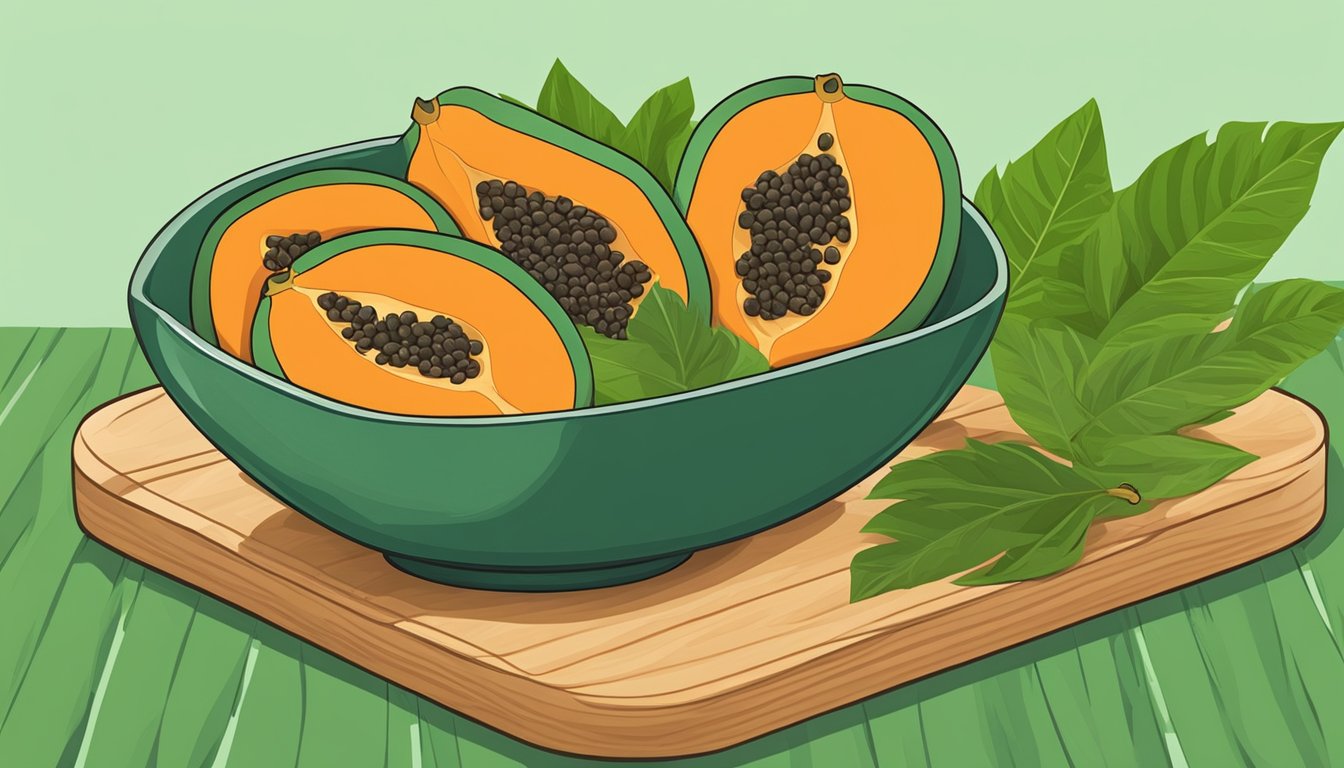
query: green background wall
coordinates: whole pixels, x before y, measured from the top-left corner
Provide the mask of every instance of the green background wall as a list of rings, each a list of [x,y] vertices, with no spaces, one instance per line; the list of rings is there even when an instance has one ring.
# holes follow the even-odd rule
[[[1343,2],[1336,0],[1200,3],[1142,0],[1100,6],[1064,0],[1013,3],[801,2],[523,2],[240,2],[207,4],[134,0],[116,3],[29,3],[8,5],[0,22],[0,274],[9,289],[0,309],[0,325],[125,325],[124,286],[140,250],[164,221],[209,186],[261,164],[308,150],[401,131],[412,99],[462,82],[531,100],[557,55],[624,119],[651,89],[690,75],[701,111],[740,85],[770,76],[838,71],[849,81],[872,83],[900,92],[932,114],[951,138],[971,189],[988,167],[1018,155],[1063,116],[1094,95],[1102,105],[1116,181],[1125,184],[1157,153],[1197,132],[1237,119],[1338,120],[1344,118]],[[1265,275],[1344,279],[1344,246],[1334,224],[1344,213],[1344,149],[1336,148],[1323,168],[1314,208]]]

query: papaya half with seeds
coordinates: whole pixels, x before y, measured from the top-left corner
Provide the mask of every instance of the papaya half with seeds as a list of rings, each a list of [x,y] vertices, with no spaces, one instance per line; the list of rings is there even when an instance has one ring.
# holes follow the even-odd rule
[[[361,170],[332,169],[307,172],[272,183],[231,206],[214,221],[200,248],[191,279],[193,325],[201,336],[236,357],[251,363],[251,333],[253,316],[266,278],[287,268],[299,256],[320,242],[348,233],[377,228],[406,228],[457,234],[457,228],[447,213],[424,192],[398,178]]]
[[[372,230],[334,239],[300,255],[288,270],[269,279],[255,316],[252,345],[256,365],[298,386],[337,401],[373,411],[418,416],[474,416],[558,411],[590,405],[593,385],[589,359],[578,332],[557,303],[519,267],[494,249],[456,237],[408,230]]]
[[[694,130],[679,168],[674,193],[703,251],[712,286],[714,321],[751,342],[776,366],[802,361],[866,341],[912,330],[926,318],[945,287],[957,247],[961,217],[961,186],[955,158],[947,140],[930,118],[899,96],[872,87],[848,85],[832,74],[809,78],[790,77],[764,81],[733,94],[710,111]]]
[[[410,157],[407,179],[433,196],[454,217],[466,237],[495,246],[546,288],[576,324],[586,325],[612,338],[625,338],[627,322],[637,311],[648,284],[654,281],[676,293],[707,321],[709,317],[709,282],[696,241],[671,199],[654,178],[634,160],[535,113],[471,88],[454,88],[431,100],[417,99],[411,114],[415,122],[404,138]]]

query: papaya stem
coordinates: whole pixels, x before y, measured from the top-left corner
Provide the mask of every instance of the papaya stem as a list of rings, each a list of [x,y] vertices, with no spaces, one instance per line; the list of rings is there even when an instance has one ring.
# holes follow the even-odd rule
[[[1122,483],[1118,486],[1113,488],[1107,489],[1106,493],[1110,496],[1123,499],[1132,505],[1136,505],[1142,501],[1142,496],[1134,486],[1128,483]]]
[[[437,121],[440,112],[437,100],[427,100],[420,98],[416,98],[412,111],[412,117],[419,125],[429,125]]]
[[[826,103],[832,103],[837,102],[845,98],[842,80],[838,74],[832,73],[815,76],[814,81],[814,92],[820,100]]]

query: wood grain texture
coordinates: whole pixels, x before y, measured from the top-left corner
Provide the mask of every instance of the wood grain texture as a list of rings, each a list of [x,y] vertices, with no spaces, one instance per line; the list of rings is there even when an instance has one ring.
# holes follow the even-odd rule
[[[857,532],[885,503],[862,499],[881,472],[806,515],[758,535],[698,553],[676,570],[645,582],[593,591],[551,594],[481,592],[431,584],[393,569],[377,554],[318,526],[268,495],[210,446],[157,387],[119,400],[88,416],[74,443],[75,492],[80,523],[91,536],[142,562],[233,603],[380,676],[526,741],[564,752],[615,757],[668,757],[720,749],[1250,561],[1296,542],[1316,526],[1324,511],[1325,429],[1314,409],[1287,395],[1271,391],[1202,433],[1262,457],[1202,494],[1161,504],[1147,514],[1094,525],[1082,563],[1047,580],[969,589],[942,582],[849,605],[847,568],[854,552],[884,539]],[[960,445],[964,439],[1023,439],[995,393],[968,387],[896,461]]]

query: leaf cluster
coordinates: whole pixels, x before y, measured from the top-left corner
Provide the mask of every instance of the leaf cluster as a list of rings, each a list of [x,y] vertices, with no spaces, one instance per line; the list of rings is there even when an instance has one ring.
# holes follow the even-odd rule
[[[643,165],[666,190],[671,190],[681,157],[695,125],[692,119],[695,103],[688,77],[656,90],[640,105],[627,123],[621,121],[612,110],[601,102],[557,59],[544,81],[534,107],[510,96],[500,95],[504,99],[528,108],[591,138],[621,151]]]
[[[873,497],[900,500],[875,517],[868,529],[897,539],[859,553],[853,564],[853,599],[941,579],[980,565],[957,583],[984,584],[1050,575],[1079,561],[1088,526],[1097,517],[1142,511],[1151,501],[1188,495],[1207,488],[1257,457],[1198,432],[1275,385],[1302,363],[1326,349],[1338,350],[1344,318],[1344,289],[1301,278],[1251,285],[1306,212],[1324,155],[1344,124],[1228,123],[1211,140],[1199,134],[1158,156],[1128,188],[1113,189],[1100,111],[1092,100],[1058,125],[1022,157],[986,175],[974,196],[1009,256],[1011,290],[1005,315],[990,349],[996,380],[1011,415],[1036,443],[1068,466],[1022,445],[970,446],[897,465],[874,491]],[[1144,499],[1134,505],[1122,499],[1132,488]]]

